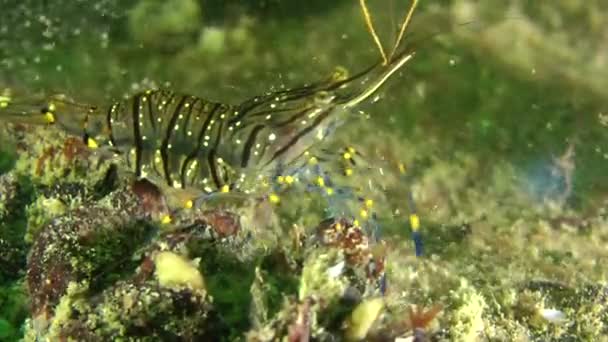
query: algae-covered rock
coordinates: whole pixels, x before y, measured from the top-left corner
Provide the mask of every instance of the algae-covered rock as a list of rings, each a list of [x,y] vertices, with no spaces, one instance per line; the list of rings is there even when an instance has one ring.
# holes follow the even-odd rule
[[[116,264],[116,260],[128,259],[134,248],[142,243],[148,229],[147,225],[137,224],[138,218],[143,216],[138,207],[137,198],[129,193],[118,191],[113,198],[115,210],[109,209],[104,203],[79,208],[48,223],[36,237],[28,259],[27,282],[31,303],[33,317],[51,318],[53,314],[54,308],[65,293],[70,283],[77,282],[91,283],[92,286],[98,286],[106,281],[105,276],[115,276],[114,272],[120,272],[121,264]],[[97,280],[100,284],[92,281]]]
[[[202,276],[196,266],[174,252],[158,250],[170,248],[182,250],[185,235],[174,232],[165,235],[163,240],[152,243],[153,226],[142,220],[148,216],[137,196],[128,188],[117,190],[102,200],[85,208],[77,208],[57,217],[45,225],[35,239],[28,262],[27,282],[31,303],[32,321],[28,327],[30,335],[51,338],[83,338],[97,340],[120,337],[151,336],[201,336],[206,332],[200,322],[204,322],[211,307],[206,294]],[[183,320],[183,312],[191,312],[194,320]]]
[[[551,339],[579,336],[596,337],[605,333],[605,291],[597,279],[604,272],[592,256],[602,255],[602,237],[590,237],[577,231],[578,213],[546,206],[515,190],[515,170],[499,162],[488,181],[471,184],[468,179],[479,172],[480,164],[472,155],[461,154],[450,163],[432,159],[413,196],[420,198],[426,257],[415,257],[411,242],[387,234],[382,243],[373,235],[372,220],[361,228],[353,218],[337,217],[314,222],[326,197],[297,201],[302,192],[296,187],[277,204],[266,200],[208,203],[208,207],[168,212],[161,193],[153,183],[133,180],[122,174],[109,193],[97,192],[98,179],[79,180],[75,172],[73,181],[51,184],[35,178],[33,200],[23,214],[32,224],[31,245],[26,278],[32,316],[27,325],[27,336],[97,340],[117,338],[144,338],[146,330],[158,338],[244,337],[257,342],[278,339],[353,339],[388,340],[423,335],[430,338],[464,340],[490,336],[499,340],[527,336]],[[10,208],[18,198],[21,181],[10,174],[4,176],[6,203]],[[542,316],[550,309],[565,313],[566,324],[556,324]],[[586,218],[585,229],[599,229],[607,223],[601,215]],[[386,176],[382,180],[397,192],[402,188],[397,178]],[[391,208],[379,195],[374,207]],[[564,282],[531,281],[539,275]],[[343,207],[367,204],[355,198]],[[426,211],[432,204],[443,206],[443,210]],[[577,242],[587,241],[586,249],[576,249]],[[36,160],[34,154],[23,154],[24,160]],[[444,307],[436,320],[434,307]],[[420,327],[411,322],[434,322]],[[98,172],[95,177],[106,179],[106,173]],[[169,223],[159,219],[171,213]],[[412,306],[431,310],[406,310]],[[346,196],[334,198],[343,201],[352,200]],[[352,178],[366,176],[362,171]],[[289,215],[291,205],[298,209]]]
[[[105,341],[109,339],[141,339],[145,340],[162,339],[197,340],[213,336],[214,325],[208,321],[211,304],[203,292],[192,292],[187,289],[171,289],[160,287],[153,283],[135,284],[128,282],[119,282],[88,301],[79,294],[76,285],[63,296],[57,307],[55,316],[50,325],[46,334],[37,334],[52,340],[57,339],[72,339],[92,341]],[[36,336],[35,332],[30,330],[29,336]]]
[[[54,218],[66,213],[67,205],[58,198],[46,198],[45,196],[41,196],[36,199],[36,201],[30,204],[27,209],[28,220],[27,224],[28,230],[27,235],[25,238],[29,243],[33,242],[36,236],[37,236],[44,225]]]

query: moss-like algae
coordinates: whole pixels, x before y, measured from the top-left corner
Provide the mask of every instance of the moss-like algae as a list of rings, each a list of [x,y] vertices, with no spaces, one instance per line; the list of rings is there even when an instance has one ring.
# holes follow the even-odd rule
[[[48,210],[38,210],[41,220],[39,233],[33,236],[34,246],[28,270],[35,284],[44,284],[47,276],[53,285],[32,296],[39,305],[27,326],[28,336],[144,337],[127,317],[136,318],[145,325],[159,323],[160,311],[169,314],[162,322],[167,329],[154,336],[174,336],[177,332],[237,338],[245,334],[252,340],[262,340],[305,333],[320,339],[348,337],[349,318],[357,305],[379,294],[366,273],[352,258],[353,250],[326,237],[311,222],[322,216],[325,197],[313,193],[308,201],[295,201],[288,195],[279,207],[233,206],[231,211],[239,214],[239,221],[198,221],[193,225],[160,230],[139,211],[137,197],[121,186],[97,201],[88,195],[88,191],[72,193],[74,206],[53,214]],[[606,256],[602,246],[605,236],[597,233],[607,224],[601,215],[587,217],[583,226],[581,214],[568,209],[560,209],[550,202],[538,202],[534,196],[519,190],[517,171],[506,163],[495,163],[491,168],[490,177],[472,184],[469,179],[486,167],[472,155],[460,154],[449,163],[436,158],[429,159],[414,192],[420,207],[427,258],[415,258],[411,242],[403,240],[403,227],[385,226],[384,237],[389,247],[386,255],[387,289],[383,300],[386,308],[373,325],[370,337],[395,336],[408,332],[406,307],[413,304],[425,306],[441,304],[444,311],[426,334],[458,340],[521,338],[525,336],[554,340],[576,336],[591,339],[606,333],[605,287],[601,262]],[[159,251],[168,251],[200,260],[198,270],[205,279],[206,294],[202,296],[185,289],[187,296],[195,296],[201,305],[189,310],[203,310],[203,319],[181,324],[171,318],[178,308],[166,306],[148,291],[168,300],[179,294],[175,289],[159,290],[154,275],[154,255]],[[43,184],[36,187],[34,203],[42,203],[49,198],[65,198],[66,191],[59,185],[50,190]],[[543,316],[543,308],[558,309],[566,316],[566,324],[556,324]],[[386,176],[381,181],[400,192],[399,179]],[[388,138],[383,144],[371,141],[370,148],[392,149]],[[388,211],[394,204],[389,200],[375,202],[379,209]],[[69,305],[80,308],[59,316],[55,312]],[[238,227],[214,227],[200,222],[242,225]],[[264,219],[253,219],[250,214],[264,210]],[[94,189],[96,182],[89,178],[82,186]],[[70,293],[70,284],[79,284],[81,291]],[[429,202],[444,210],[428,210]],[[139,305],[136,314],[124,308]],[[95,333],[90,328],[95,326],[107,327]],[[51,310],[41,317],[39,309]],[[297,211],[310,214],[298,217]],[[38,264],[39,259],[53,262]],[[302,194],[295,187],[292,194]],[[364,172],[352,177],[365,177]]]

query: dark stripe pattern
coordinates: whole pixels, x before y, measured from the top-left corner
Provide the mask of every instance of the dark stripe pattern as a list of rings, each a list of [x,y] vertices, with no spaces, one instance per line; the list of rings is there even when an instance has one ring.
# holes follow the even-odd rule
[[[140,101],[141,95],[137,95],[133,97],[132,110],[133,129],[134,135],[134,145],[136,157],[135,170],[137,177],[141,177],[142,163],[142,153],[143,145],[141,133],[140,128]]]
[[[322,102],[317,97],[321,92],[325,95],[331,90],[340,88],[346,81],[333,81],[321,82],[292,90],[283,90],[258,96],[234,106],[211,102],[194,96],[176,94],[170,91],[156,90],[140,93],[127,100],[115,103],[107,112],[106,122],[110,141],[117,151],[127,154],[135,153],[134,173],[139,177],[157,177],[170,186],[207,188],[216,191],[226,184],[232,185],[236,180],[230,178],[242,174],[255,175],[273,165],[286,165],[313,144],[318,128],[322,132],[332,126],[332,116],[341,100],[344,96],[324,96]]]

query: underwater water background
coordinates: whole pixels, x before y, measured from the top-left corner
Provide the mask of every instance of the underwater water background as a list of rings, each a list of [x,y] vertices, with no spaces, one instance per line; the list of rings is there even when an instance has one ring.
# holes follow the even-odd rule
[[[158,3],[73,1],[66,4],[7,1],[2,24],[2,78],[4,87],[38,93],[66,93],[88,103],[103,104],[152,85],[165,87],[219,101],[232,103],[280,85],[296,85],[324,77],[337,66],[344,66],[353,72],[376,61],[378,53],[363,25],[359,6],[344,0],[328,3],[317,1],[296,5],[286,1],[226,1]],[[575,144],[577,157],[576,192],[586,194],[570,199],[582,205],[589,190],[606,191],[607,183],[601,171],[605,161],[605,104],[603,64],[601,2],[558,2],[548,5],[524,5],[517,2],[491,2],[445,1],[441,2],[422,2],[410,31],[412,41],[419,45],[416,57],[382,95],[386,99],[373,107],[374,121],[407,136],[417,129],[429,136],[440,137],[446,145],[492,157],[513,158],[526,169],[534,188],[544,188],[543,173],[552,158],[562,155],[570,144]],[[388,1],[370,4],[382,39],[388,47],[396,35],[391,27],[398,24],[406,5]]]
[[[405,219],[381,218],[384,236],[397,247],[388,260],[394,260],[392,284],[407,294],[396,306],[418,297],[417,303],[430,304],[448,296],[439,324],[447,340],[482,340],[507,338],[529,340],[605,340],[608,334],[606,269],[608,234],[608,40],[608,3],[602,1],[564,0],[541,2],[522,1],[421,0],[404,43],[416,45],[416,57],[381,89],[378,99],[361,107],[370,118],[354,120],[335,131],[337,146],[343,142],[360,146],[369,158],[402,160],[411,168],[410,182],[424,228],[426,262],[415,259]],[[148,88],[162,87],[230,104],[267,91],[322,79],[341,66],[354,73],[379,60],[379,54],[365,26],[358,1],[208,0],[71,1],[67,2],[0,0],[0,91],[15,97],[42,94],[66,93],[82,102],[101,106]],[[0,225],[0,243],[21,246],[19,253],[4,256],[2,265],[15,264],[19,272],[1,272],[0,285],[0,340],[14,340],[23,336],[23,322],[29,315],[23,281],[28,244],[21,240],[27,216],[9,222],[6,215]],[[390,46],[410,2],[394,0],[368,1],[378,32],[386,47]],[[10,173],[18,158],[11,136],[0,135],[0,173]],[[536,316],[544,307],[564,311],[570,323],[561,325]],[[392,207],[407,202],[406,186],[397,184],[386,192]],[[445,276],[453,286],[433,286],[434,280]]]

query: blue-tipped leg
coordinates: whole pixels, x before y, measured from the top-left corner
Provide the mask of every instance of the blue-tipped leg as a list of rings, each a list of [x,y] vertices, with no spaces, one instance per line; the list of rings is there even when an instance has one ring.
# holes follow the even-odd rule
[[[415,251],[415,255],[420,258],[423,254],[423,245],[422,236],[420,232],[418,231],[413,231],[412,234],[412,238],[414,242]]]

